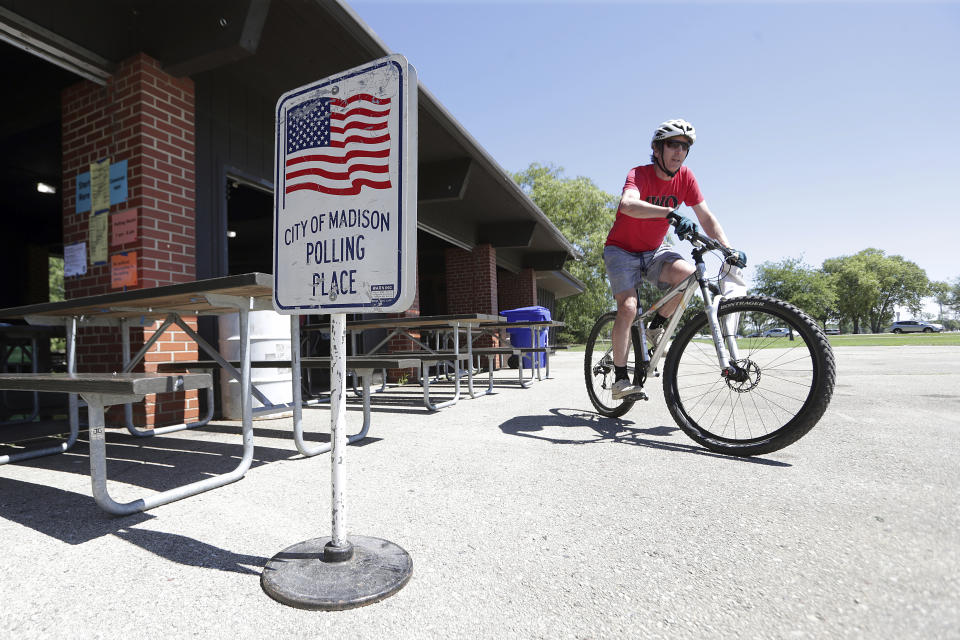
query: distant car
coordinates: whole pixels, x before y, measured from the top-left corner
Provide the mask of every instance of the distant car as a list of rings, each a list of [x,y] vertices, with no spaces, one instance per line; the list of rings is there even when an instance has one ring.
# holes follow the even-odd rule
[[[752,332],[746,335],[747,338],[768,337],[779,337],[788,336],[790,333],[789,329],[781,327],[776,327],[765,330]]]
[[[786,328],[782,327],[777,327],[766,330],[762,334],[763,337],[785,337],[790,335],[790,330]]]
[[[921,320],[903,320],[894,322],[888,330],[889,331],[895,333],[922,332],[928,333],[935,332],[943,332],[943,325],[936,323],[932,323]]]
[[[838,335],[842,332],[837,328],[828,328],[823,331],[827,335]]]

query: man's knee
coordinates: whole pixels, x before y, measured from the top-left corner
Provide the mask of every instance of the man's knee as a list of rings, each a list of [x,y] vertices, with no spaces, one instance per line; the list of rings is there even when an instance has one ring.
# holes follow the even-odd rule
[[[660,273],[660,281],[671,285],[675,285],[687,278],[693,273],[695,267],[685,260],[676,260],[663,266]]]
[[[617,299],[617,311],[619,315],[636,315],[637,307],[638,305],[636,296],[629,296],[629,297]]]

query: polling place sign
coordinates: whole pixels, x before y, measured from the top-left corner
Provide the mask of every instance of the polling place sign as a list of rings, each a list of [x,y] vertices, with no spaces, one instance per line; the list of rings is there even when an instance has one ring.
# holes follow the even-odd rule
[[[290,314],[399,312],[411,306],[416,288],[417,86],[416,71],[402,55],[391,55],[285,93],[277,102],[276,123],[274,241],[274,307],[278,312]]]

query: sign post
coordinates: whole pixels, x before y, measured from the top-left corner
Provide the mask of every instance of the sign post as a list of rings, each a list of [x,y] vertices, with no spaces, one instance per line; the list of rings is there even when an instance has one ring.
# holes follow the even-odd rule
[[[413,563],[405,550],[386,540],[362,536],[347,537],[345,524],[346,374],[346,313],[383,313],[407,310],[415,297],[416,242],[417,82],[415,70],[402,55],[391,55],[286,93],[278,100],[276,119],[274,250],[274,308],[282,314],[331,314],[331,536],[303,541],[280,552],[267,563],[261,577],[262,588],[274,599],[297,608],[337,610],[363,606],[390,596],[408,583]]]

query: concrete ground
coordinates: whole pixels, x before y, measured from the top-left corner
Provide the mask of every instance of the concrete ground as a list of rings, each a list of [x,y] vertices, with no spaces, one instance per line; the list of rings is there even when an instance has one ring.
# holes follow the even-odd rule
[[[365,638],[960,638],[960,347],[854,347],[837,349],[838,375],[835,397],[822,422],[806,437],[783,451],[749,460],[718,456],[698,447],[675,427],[655,383],[650,398],[617,422],[593,413],[582,380],[582,353],[562,353],[552,360],[553,377],[524,391],[515,384],[515,372],[499,372],[497,392],[429,415],[419,403],[418,389],[408,385],[377,397],[371,437],[347,450],[346,523],[351,534],[384,538],[405,548],[413,558],[413,579],[396,595],[367,607],[338,613],[291,609],[268,598],[260,588],[260,570],[274,554],[298,542],[330,534],[329,455],[305,459],[293,448],[290,419],[257,421],[255,466],[239,482],[138,515],[116,518],[101,512],[91,497],[86,443],[65,454],[0,467],[0,532],[5,576],[0,581],[0,638],[308,637]],[[240,452],[238,423],[224,423],[141,441],[118,431],[107,434],[111,490],[118,501],[232,469]],[[307,411],[311,432],[329,423],[326,411]],[[357,426],[360,406],[352,402],[348,421]]]

